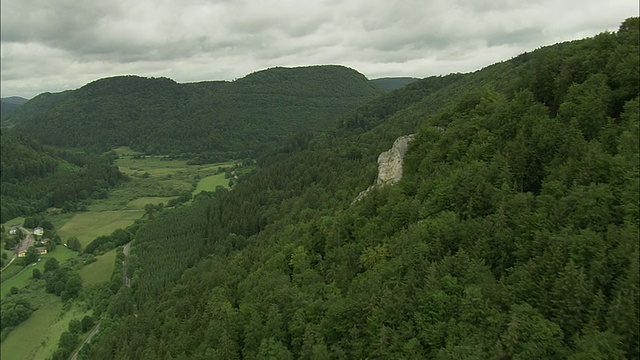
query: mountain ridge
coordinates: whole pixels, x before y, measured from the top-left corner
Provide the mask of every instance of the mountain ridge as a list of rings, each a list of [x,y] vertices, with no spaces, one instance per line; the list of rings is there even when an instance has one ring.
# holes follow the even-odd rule
[[[383,93],[354,69],[333,65],[290,68],[272,68],[259,71],[233,81],[209,81],[181,84],[167,78],[147,78],[131,75],[98,79],[78,89],[57,93],[41,94],[27,103],[5,121],[4,125],[19,133],[33,133],[36,138],[46,144],[98,148],[103,151],[121,145],[131,146],[137,150],[153,153],[162,152],[215,153],[223,157],[245,156],[293,134],[317,131],[347,112]]]

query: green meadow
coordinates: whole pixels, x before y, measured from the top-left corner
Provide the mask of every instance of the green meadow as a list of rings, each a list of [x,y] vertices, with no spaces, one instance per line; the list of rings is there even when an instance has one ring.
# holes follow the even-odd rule
[[[81,319],[88,313],[79,306],[71,306],[71,308],[65,311],[62,302],[58,296],[42,292],[32,301],[38,304],[39,308],[24,322],[16,327],[5,340],[1,347],[0,358],[10,360],[17,359],[46,359],[51,357],[57,348],[59,338],[61,333],[67,330],[69,321],[73,319]]]
[[[83,286],[89,286],[105,282],[110,280],[114,268],[117,251],[116,248],[98,257],[96,261],[87,265],[82,267],[78,272],[82,280]]]
[[[226,188],[229,186],[229,179],[226,178],[224,173],[208,176],[199,180],[197,184],[196,188],[193,192],[194,196],[203,191],[207,191],[214,192],[219,185]]]
[[[77,213],[56,232],[63,238],[63,242],[70,237],[74,236],[78,238],[83,248],[85,247],[98,236],[107,235],[111,234],[115,229],[123,229],[132,224],[144,214],[144,210],[123,210],[121,211],[93,211]]]
[[[2,226],[3,226],[8,230],[10,226],[15,225],[21,225],[24,223],[25,217],[18,217],[13,219],[12,219],[2,224]]]

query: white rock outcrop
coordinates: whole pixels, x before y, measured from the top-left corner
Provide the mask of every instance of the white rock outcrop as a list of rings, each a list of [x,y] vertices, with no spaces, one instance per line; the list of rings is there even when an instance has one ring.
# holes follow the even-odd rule
[[[376,183],[377,185],[390,184],[395,184],[402,178],[403,166],[403,159],[408,148],[408,144],[414,139],[414,134],[402,136],[396,139],[391,149],[380,154],[378,158],[378,175]]]
[[[413,134],[399,137],[394,142],[391,149],[380,154],[378,158],[378,176],[375,184],[360,193],[354,201],[354,203],[362,199],[370,191],[377,186],[392,185],[398,182],[402,178],[403,166],[403,159],[408,148],[408,144],[414,139],[415,135]]]

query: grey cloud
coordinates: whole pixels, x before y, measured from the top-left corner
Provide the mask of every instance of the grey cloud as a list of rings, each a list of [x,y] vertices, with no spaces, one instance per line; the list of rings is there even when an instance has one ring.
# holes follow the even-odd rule
[[[1,16],[2,63],[2,94],[32,96],[45,89],[49,91],[80,86],[99,77],[130,73],[146,76],[167,76],[179,81],[189,81],[237,78],[254,71],[272,66],[297,66],[313,64],[337,63],[353,67],[370,77],[389,76],[418,76],[471,71],[543,45],[593,35],[606,29],[614,30],[624,18],[638,15],[637,5],[627,0],[612,0],[605,4],[598,0],[525,2],[518,0],[354,0],[350,1],[330,0],[225,0],[105,0],[97,2],[72,0],[3,0]]]

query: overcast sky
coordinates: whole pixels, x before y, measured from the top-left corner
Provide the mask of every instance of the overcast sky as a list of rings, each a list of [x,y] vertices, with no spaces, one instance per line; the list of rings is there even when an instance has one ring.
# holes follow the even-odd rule
[[[638,15],[638,0],[397,0],[146,0],[1,0],[1,97],[20,96],[30,98],[45,91],[54,92],[77,88],[98,78],[127,74],[168,77],[180,82],[211,80],[233,80],[255,71],[274,66],[299,66],[319,64],[339,64],[354,68],[369,78],[396,76],[424,77],[455,72],[468,72],[540,47],[563,41],[593,36],[604,31],[615,31],[625,18]]]

